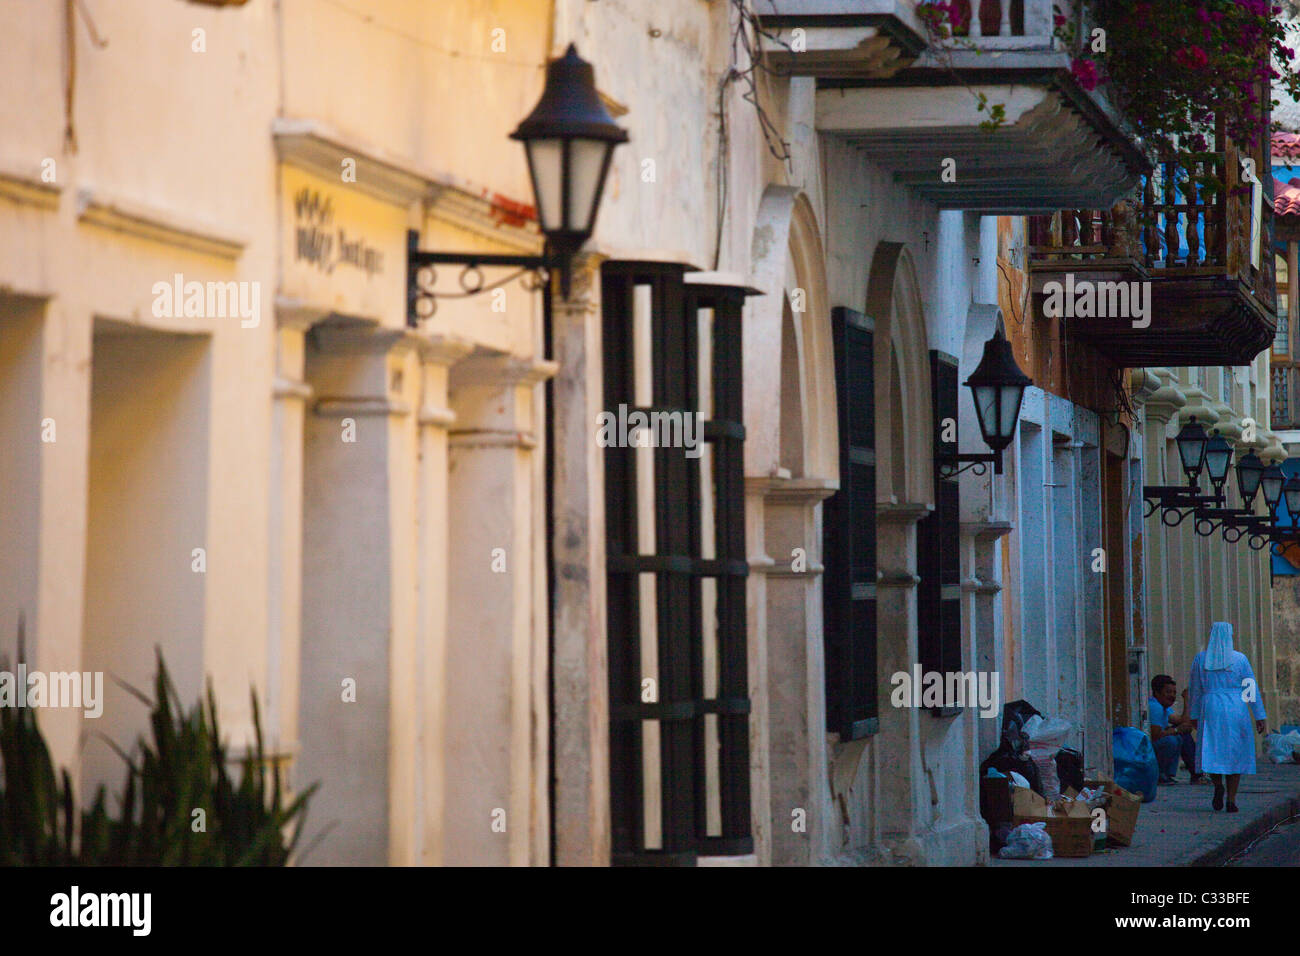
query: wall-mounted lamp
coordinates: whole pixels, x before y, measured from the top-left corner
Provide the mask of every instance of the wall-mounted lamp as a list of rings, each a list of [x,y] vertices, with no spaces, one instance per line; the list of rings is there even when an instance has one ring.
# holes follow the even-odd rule
[[[540,101],[510,136],[524,144],[540,228],[547,240],[543,256],[466,252],[440,253],[420,251],[416,231],[408,232],[408,325],[415,327],[419,319],[433,316],[439,296],[434,290],[436,264],[462,264],[461,286],[464,292],[449,297],[464,297],[485,291],[478,269],[483,266],[512,266],[541,276],[553,269],[559,269],[562,297],[569,297],[569,261],[587,240],[593,230],[615,146],[628,140],[627,132],[615,124],[598,96],[591,64],[579,57],[572,43],[563,56],[548,63],[546,83]],[[479,275],[475,281],[466,282],[470,274]]]
[[[995,474],[1002,474],[1001,454],[1014,438],[1025,390],[1032,382],[1015,361],[1011,346],[999,326],[992,338],[986,342],[980,362],[965,384],[971,389],[978,423],[984,442],[993,450],[991,454],[941,454],[936,456],[940,477],[949,478],[973,468],[976,474],[985,474],[988,462],[993,462]]]

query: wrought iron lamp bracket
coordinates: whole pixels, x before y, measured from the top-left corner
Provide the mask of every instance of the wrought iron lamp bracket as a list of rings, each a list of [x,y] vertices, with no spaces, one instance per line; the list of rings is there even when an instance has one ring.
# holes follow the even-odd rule
[[[937,469],[940,478],[949,479],[968,471],[981,476],[987,474],[989,462],[993,464],[995,474],[999,475],[1003,473],[1000,453],[938,454],[935,459]]]
[[[411,229],[408,233],[407,308],[407,326],[416,328],[420,320],[431,318],[436,313],[438,300],[468,298],[498,288],[518,279],[527,291],[536,291],[546,286],[555,270],[560,270],[564,296],[568,294],[567,259],[554,254],[548,249],[542,256],[464,252],[437,253],[418,249],[419,233]],[[462,269],[459,278],[461,292],[437,292],[435,288],[437,280],[436,268],[440,265],[460,265]],[[482,267],[516,267],[517,271],[489,284],[485,282]]]

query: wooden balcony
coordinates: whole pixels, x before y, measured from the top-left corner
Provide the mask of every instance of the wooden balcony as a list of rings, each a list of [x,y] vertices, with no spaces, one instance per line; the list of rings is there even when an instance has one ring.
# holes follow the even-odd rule
[[[1046,212],[1066,206],[1106,207],[1131,190],[1149,167],[1139,141],[1099,90],[1083,90],[1070,71],[1071,56],[1053,36],[1054,4],[1076,15],[1072,0],[968,0],[968,22],[959,37],[932,41],[909,0],[773,0],[774,11],[759,13],[766,32],[763,53],[776,71],[817,78],[816,128],[859,149],[864,157],[941,208],[1012,214]],[[1005,122],[993,132],[983,127],[990,113],[979,109],[979,97],[1005,108]]]
[[[1145,323],[1129,314],[1063,318],[1066,332],[1124,367],[1247,364],[1273,341],[1276,300],[1270,237],[1270,200],[1265,187],[1242,182],[1242,153],[1230,145],[1184,166],[1172,161],[1161,162],[1144,181],[1136,196],[1107,210],[1068,210],[1030,219],[1029,253],[1032,286],[1041,315],[1049,283],[1150,282],[1150,313]],[[1193,183],[1193,176],[1209,171],[1226,184],[1226,190],[1211,192]]]

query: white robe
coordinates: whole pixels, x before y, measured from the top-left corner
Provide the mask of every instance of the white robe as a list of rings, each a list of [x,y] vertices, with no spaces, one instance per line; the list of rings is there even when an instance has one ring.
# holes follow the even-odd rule
[[[1251,774],[1256,771],[1255,734],[1252,719],[1265,720],[1266,716],[1258,687],[1254,692],[1254,701],[1243,701],[1246,680],[1254,681],[1253,672],[1247,656],[1235,650],[1229,652],[1229,667],[1221,670],[1208,670],[1205,666],[1206,651],[1199,652],[1192,664],[1189,699],[1189,716],[1197,722],[1197,770],[1204,773]]]

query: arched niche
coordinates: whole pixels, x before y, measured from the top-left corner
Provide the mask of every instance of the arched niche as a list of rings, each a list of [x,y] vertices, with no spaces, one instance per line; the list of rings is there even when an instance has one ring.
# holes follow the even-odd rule
[[[866,312],[875,322],[875,350],[874,365],[877,434],[888,440],[877,442],[877,499],[884,502],[928,502],[932,500],[932,480],[933,418],[931,408],[929,359],[924,312],[913,259],[903,244],[881,241],[875,250],[868,280]]]
[[[750,299],[745,335],[746,393],[746,472],[752,475],[768,475],[785,468],[795,478],[834,479],[838,469],[838,445],[833,352],[829,327],[830,307],[826,279],[824,249],[816,217],[807,196],[792,187],[769,185],[760,204],[753,240],[751,276],[764,295]]]

